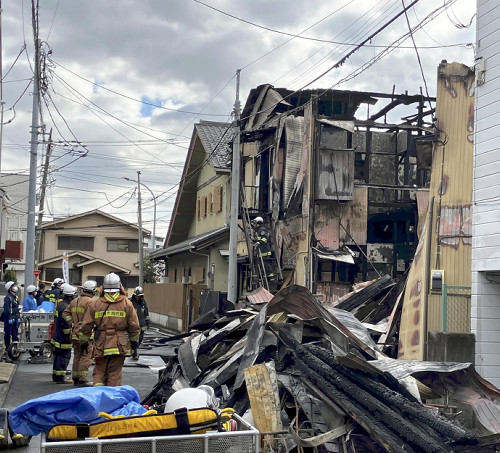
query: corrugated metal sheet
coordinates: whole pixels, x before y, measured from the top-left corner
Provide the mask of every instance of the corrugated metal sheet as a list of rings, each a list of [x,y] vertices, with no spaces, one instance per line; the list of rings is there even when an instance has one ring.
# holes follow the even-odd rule
[[[354,150],[348,146],[348,133],[346,130],[328,125],[320,124],[319,131],[319,140],[317,144],[316,157],[315,198],[318,200],[325,200],[340,201],[351,200],[353,196],[354,172]]]
[[[417,233],[418,237],[420,237],[423,227],[427,213],[429,202],[429,189],[419,189],[416,194],[417,207],[418,213],[418,222]]]
[[[403,305],[400,333],[399,358],[424,360],[426,329],[437,328],[436,321],[441,319],[441,305],[438,301],[439,294],[428,298],[428,307],[423,306],[427,300],[425,284],[428,273],[431,269],[443,269],[445,273],[445,283],[452,285],[471,286],[470,209],[472,198],[473,146],[469,139],[471,128],[470,114],[474,109],[474,99],[473,95],[474,73],[468,66],[456,63],[441,63],[439,67],[436,109],[437,125],[441,132],[434,149],[429,197],[434,199],[433,207],[432,226],[427,233],[433,234],[430,243],[430,256],[426,257],[426,233],[422,234],[409,277]]]
[[[433,229],[439,236],[437,241],[432,241],[430,265],[435,269],[444,269],[446,273],[446,283],[450,285],[471,286],[471,209],[473,184],[473,145],[469,140],[471,129],[470,114],[474,109],[474,91],[470,89],[474,84],[474,72],[467,66],[456,63],[443,63],[439,65],[436,113],[439,129],[443,130],[440,139],[447,143],[438,142],[434,150],[430,189],[430,195],[435,197],[435,209]]]
[[[283,191],[284,206],[287,206],[291,195],[297,183],[297,176],[299,172],[301,164],[303,151],[303,138],[304,128],[303,130],[304,121],[304,117],[297,117],[289,116],[286,118],[285,129],[285,138],[286,142],[285,159],[285,165]]]

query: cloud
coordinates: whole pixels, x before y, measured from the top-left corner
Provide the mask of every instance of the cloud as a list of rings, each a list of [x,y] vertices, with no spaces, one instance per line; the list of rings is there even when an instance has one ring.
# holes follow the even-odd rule
[[[45,52],[51,51],[51,58],[45,72],[47,87],[42,112],[45,134],[40,136],[39,154],[44,153],[50,129],[54,143],[51,165],[50,211],[55,215],[73,214],[101,207],[112,214],[133,222],[137,217],[137,200],[134,196],[135,185],[123,177],[136,180],[138,170],[142,180],[157,196],[157,231],[164,236],[166,232],[194,123],[203,119],[229,121],[234,104],[236,70],[241,69],[240,99],[244,103],[250,90],[259,84],[268,83],[291,89],[299,89],[321,74],[326,74],[309,87],[391,92],[394,85],[397,92],[418,93],[424,82],[410,38],[403,43],[409,49],[398,49],[354,78],[349,76],[377,55],[383,47],[407,32],[406,18],[402,17],[349,58],[341,68],[327,71],[338,61],[360,42],[401,9],[401,0],[346,0],[339,2],[300,0],[256,0],[244,2],[225,0],[206,0],[207,4],[228,14],[224,14],[195,1],[185,0],[86,0],[80,3],[45,0],[40,5],[40,34]],[[32,75],[33,51],[30,2],[22,0],[17,2],[4,2],[2,17],[3,74],[8,73],[2,85],[6,119],[14,119],[3,129],[2,171],[28,172],[32,102],[32,86],[22,95]],[[474,1],[457,0],[453,7],[414,35],[418,46],[437,46],[460,42],[474,42],[474,27],[459,29],[460,23],[467,24],[475,11]],[[418,50],[431,97],[435,94],[437,66],[442,59],[473,64],[473,50],[460,47],[438,47]],[[421,0],[408,16],[413,26],[437,7],[439,2]],[[145,225],[151,229],[153,220],[153,204],[150,196],[145,196],[143,217]],[[348,43],[344,45],[290,37],[261,27],[313,38]],[[26,42],[26,51],[16,60]]]

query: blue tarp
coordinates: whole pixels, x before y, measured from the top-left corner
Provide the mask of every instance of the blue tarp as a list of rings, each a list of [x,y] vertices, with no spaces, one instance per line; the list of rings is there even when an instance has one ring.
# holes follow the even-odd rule
[[[141,404],[137,390],[129,385],[114,387],[103,386],[80,388],[76,388],[55,393],[27,401],[9,413],[9,424],[14,432],[26,435],[37,435],[43,431],[47,431],[55,425],[60,424],[67,424],[79,422],[92,423],[104,420],[98,414],[104,412],[114,416],[122,415],[126,416],[141,415],[147,411]]]

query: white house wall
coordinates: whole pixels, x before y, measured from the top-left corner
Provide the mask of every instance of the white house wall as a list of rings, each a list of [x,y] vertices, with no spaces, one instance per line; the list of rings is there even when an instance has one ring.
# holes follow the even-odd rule
[[[472,225],[473,223],[471,310],[471,330],[476,336],[476,368],[481,375],[500,388],[500,195],[500,155],[500,52],[500,4],[495,0],[477,0],[477,62],[483,61],[487,65],[483,81],[479,72],[481,64],[476,64],[476,95],[474,149],[474,184]]]

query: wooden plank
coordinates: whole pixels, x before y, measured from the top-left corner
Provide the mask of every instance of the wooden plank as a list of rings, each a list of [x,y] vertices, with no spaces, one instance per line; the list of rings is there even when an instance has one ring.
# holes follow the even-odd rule
[[[274,364],[259,364],[246,368],[244,371],[245,381],[249,398],[255,427],[261,432],[271,432],[278,431],[283,429],[281,421],[279,394],[276,373],[274,368]]]

